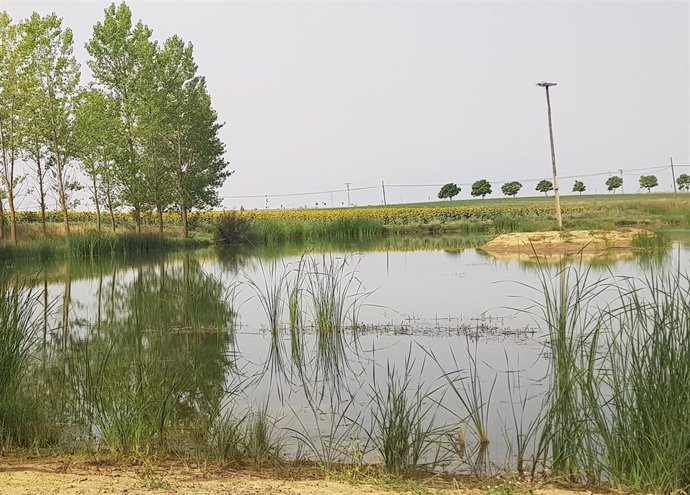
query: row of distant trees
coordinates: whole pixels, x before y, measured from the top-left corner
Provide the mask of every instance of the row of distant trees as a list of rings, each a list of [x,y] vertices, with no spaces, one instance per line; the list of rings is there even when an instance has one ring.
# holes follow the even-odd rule
[[[471,187],[471,195],[474,197],[484,197],[492,194],[492,184],[484,178],[473,183]],[[438,194],[438,199],[452,199],[461,192],[461,188],[455,183],[448,183],[441,188]],[[513,181],[502,184],[501,191],[504,195],[511,197],[515,197],[523,187],[521,183],[517,181]],[[642,175],[639,180],[640,188],[651,192],[651,189],[658,186],[658,178],[654,175]],[[623,178],[619,176],[611,176],[606,180],[605,184],[610,192],[614,193],[623,186]],[[535,190],[546,195],[554,189],[553,182],[549,180],[545,179],[537,183]],[[684,191],[690,190],[690,175],[686,174],[681,174],[676,181],[679,190]],[[586,184],[582,181],[576,180],[573,185],[572,191],[581,194],[587,190]]]
[[[111,226],[115,228],[114,212],[123,207],[132,211],[137,227],[141,229],[142,213],[157,211],[161,231],[163,211],[175,211],[181,213],[183,232],[187,235],[187,211],[193,208],[207,208],[220,204],[217,190],[229,174],[224,156],[225,148],[218,135],[222,126],[212,105],[204,77],[198,73],[191,45],[175,35],[160,44],[152,38],[152,30],[140,21],[133,24],[131,10],[124,3],[106,8],[104,19],[93,27],[92,37],[85,45],[93,80],[90,84],[82,85],[80,67],[73,53],[73,34],[55,14],[42,16],[34,12],[30,18],[14,23],[6,12],[0,12],[0,198],[0,218],[9,209],[11,239],[16,243],[15,209],[20,196],[33,196],[39,205],[45,233],[46,204],[48,195],[56,194],[64,218],[65,232],[69,234],[68,210],[76,206],[76,190],[87,189],[98,215],[98,228],[101,229],[101,210],[109,211]]]

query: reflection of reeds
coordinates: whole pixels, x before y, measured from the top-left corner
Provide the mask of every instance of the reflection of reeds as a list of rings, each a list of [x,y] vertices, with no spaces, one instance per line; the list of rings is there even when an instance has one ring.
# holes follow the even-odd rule
[[[283,345],[281,331],[283,323],[282,318],[284,307],[284,299],[283,292],[287,274],[285,270],[279,273],[278,262],[274,260],[268,264],[268,269],[260,262],[262,280],[258,281],[247,277],[247,282],[254,290],[266,318],[270,337],[270,345],[268,363],[272,374],[284,371]]]
[[[5,448],[16,447],[42,447],[55,442],[58,432],[53,420],[49,417],[44,404],[36,400],[30,393],[30,388],[24,382],[29,370],[32,346],[35,340],[40,314],[34,310],[40,306],[46,314],[51,309],[41,304],[39,295],[23,283],[14,281],[10,283],[6,276],[4,268],[0,268],[0,445]]]
[[[310,310],[316,335],[317,345],[316,357],[317,361],[317,369],[321,370],[324,376],[336,381],[340,376],[346,363],[345,355],[346,351],[345,338],[348,316],[356,315],[364,295],[361,291],[361,284],[357,278],[356,269],[352,268],[347,258],[324,257],[320,261],[315,258],[309,258],[306,279],[306,291],[310,304]],[[355,330],[350,328],[355,339]]]

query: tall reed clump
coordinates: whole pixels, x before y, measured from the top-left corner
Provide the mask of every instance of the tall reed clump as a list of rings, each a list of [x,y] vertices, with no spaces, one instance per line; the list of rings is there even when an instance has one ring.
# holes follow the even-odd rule
[[[591,344],[591,355],[599,352],[601,363],[589,371],[585,385],[587,400],[602,459],[605,476],[617,482],[639,490],[660,492],[687,491],[690,487],[690,362],[690,280],[687,274],[654,272],[642,280],[626,280],[618,284],[618,299],[620,306],[613,314],[604,316],[601,330]]]
[[[665,253],[668,251],[670,243],[669,239],[662,234],[653,232],[649,232],[645,233],[636,234],[632,239],[632,249],[638,252],[655,254],[660,253]]]
[[[594,357],[588,354],[588,343],[598,326],[599,318],[593,306],[605,290],[605,284],[599,279],[590,283],[588,268],[582,271],[561,266],[556,276],[552,278],[545,268],[540,273],[540,290],[544,298],[541,307],[541,319],[548,332],[549,374],[548,407],[533,470],[534,471],[540,457],[544,464],[549,463],[552,470],[575,481],[583,477],[596,478],[596,468],[592,466],[591,452],[583,447],[591,440],[586,435],[586,413],[582,407],[584,375]]]
[[[57,431],[52,420],[39,402],[27,393],[28,387],[24,386],[31,358],[31,351],[37,326],[34,318],[39,314],[34,310],[40,302],[36,294],[26,285],[16,282],[10,282],[4,273],[0,273],[0,444],[5,447],[38,447],[45,446],[56,441]]]
[[[488,391],[483,386],[478,368],[476,343],[473,352],[470,346],[469,336],[467,337],[466,344],[468,368],[466,371],[461,367],[454,350],[450,348],[454,371],[447,371],[442,367],[438,358],[433,352],[425,349],[426,354],[435,362],[439,369],[442,377],[448,386],[448,391],[451,397],[455,397],[460,402],[462,409],[453,409],[443,406],[446,411],[453,415],[462,424],[468,424],[472,429],[480,446],[487,446],[490,442],[488,428],[491,400],[496,381],[495,376]],[[460,451],[464,450],[465,439],[463,429],[458,442],[461,446]]]
[[[396,476],[419,468],[435,466],[439,460],[439,448],[442,432],[440,428],[434,425],[439,399],[435,396],[439,389],[432,389],[419,382],[415,382],[413,376],[422,376],[423,364],[420,371],[416,369],[409,353],[404,364],[404,370],[400,372],[388,362],[386,379],[384,388],[377,385],[375,375],[372,390],[372,429],[367,433],[381,457],[387,471]]]
[[[259,409],[246,413],[240,418],[231,411],[225,414],[218,419],[209,431],[209,447],[212,457],[222,462],[237,463],[249,463],[259,466],[267,463],[280,461],[284,446],[281,439],[275,432],[275,421],[268,415],[266,405]]]
[[[543,276],[542,285],[545,301],[542,307],[549,331],[551,368],[547,406],[539,446],[539,454],[545,464],[556,474],[577,481],[610,481],[638,490],[660,492],[686,491],[690,486],[690,368],[690,280],[686,274],[651,271],[642,279],[625,278],[588,280],[588,271],[560,270],[556,281]]]
[[[384,227],[383,223],[375,219],[362,216],[360,217],[348,217],[322,218],[309,220],[291,219],[280,219],[258,218],[252,221],[251,228],[254,238],[258,242],[269,244],[288,242],[301,242],[321,240],[363,240],[381,237],[384,233]]]
[[[362,285],[357,276],[356,266],[352,266],[347,258],[328,257],[324,256],[320,259],[313,257],[309,258],[306,276],[306,292],[317,341],[317,369],[323,372],[325,378],[335,381],[340,377],[346,362],[346,334],[348,327],[356,344],[356,318],[362,301],[367,295],[362,289]]]

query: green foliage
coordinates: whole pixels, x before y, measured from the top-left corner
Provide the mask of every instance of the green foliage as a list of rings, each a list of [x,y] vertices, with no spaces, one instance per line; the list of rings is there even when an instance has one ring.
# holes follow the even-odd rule
[[[481,196],[483,199],[486,195],[490,195],[492,192],[491,184],[485,179],[481,179],[472,184],[471,196],[476,197]]]
[[[686,174],[680,174],[677,178],[676,182],[677,182],[678,189],[687,191],[690,190],[690,175]]]
[[[553,190],[553,183],[549,180],[544,179],[539,181],[535,189],[535,190],[539,192],[543,192],[547,196],[548,192]]]
[[[422,375],[421,371],[414,373],[414,364],[408,354],[402,372],[388,365],[385,386],[381,388],[377,383],[372,389],[373,416],[371,436],[388,472],[394,475],[399,475],[427,465],[426,459],[439,439],[441,433],[433,426],[436,408],[433,396],[435,391],[413,380],[414,375]]]
[[[439,199],[446,199],[452,200],[452,198],[456,196],[460,193],[461,189],[454,183],[449,183],[444,185],[441,189],[438,194]]]
[[[613,191],[615,194],[615,191],[623,185],[623,178],[619,176],[610,176],[606,181],[606,185],[608,189],[608,191]]]
[[[651,188],[658,186],[658,178],[654,175],[642,175],[639,180],[640,188],[644,188],[648,190],[648,193],[651,192]]]
[[[501,188],[502,193],[507,196],[514,197],[517,195],[522,187],[522,183],[515,181],[511,181],[513,182],[508,182],[502,185]]]
[[[577,192],[581,194],[586,191],[586,186],[583,181],[577,180],[576,180],[573,186],[572,192]]]
[[[219,218],[216,235],[217,240],[224,244],[240,244],[250,242],[254,237],[252,229],[252,222],[250,218],[246,216],[238,215],[235,211],[225,213]]]
[[[346,217],[328,218],[305,221],[297,219],[280,219],[258,218],[252,221],[252,238],[261,243],[270,244],[289,242],[302,242],[314,240],[358,240],[378,238],[384,234],[384,227],[381,221],[363,216],[361,217]]]

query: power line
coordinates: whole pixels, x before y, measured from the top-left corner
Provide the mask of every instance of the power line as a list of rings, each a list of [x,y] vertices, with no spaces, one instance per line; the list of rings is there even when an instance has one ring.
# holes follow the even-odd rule
[[[334,189],[315,191],[291,193],[258,194],[242,195],[233,195],[219,196],[225,199],[282,198],[293,197],[324,195],[339,193],[348,193],[348,188]],[[624,175],[633,175],[634,172],[659,172],[672,169],[668,164],[662,166],[644,167],[624,170]],[[420,188],[441,187],[445,184],[439,183],[421,183],[419,184],[385,184],[385,188]],[[606,176],[613,174],[615,170],[610,170],[605,172],[560,176],[561,179],[575,179]],[[372,186],[349,187],[350,192],[379,189],[382,185],[370,185]],[[522,178],[517,180],[523,182],[537,182],[544,177],[538,177],[536,178]],[[491,183],[501,183],[511,181],[516,179],[497,179],[488,181]],[[688,164],[674,164],[675,168],[685,168],[690,167]],[[461,186],[471,186],[472,182],[456,183]]]

